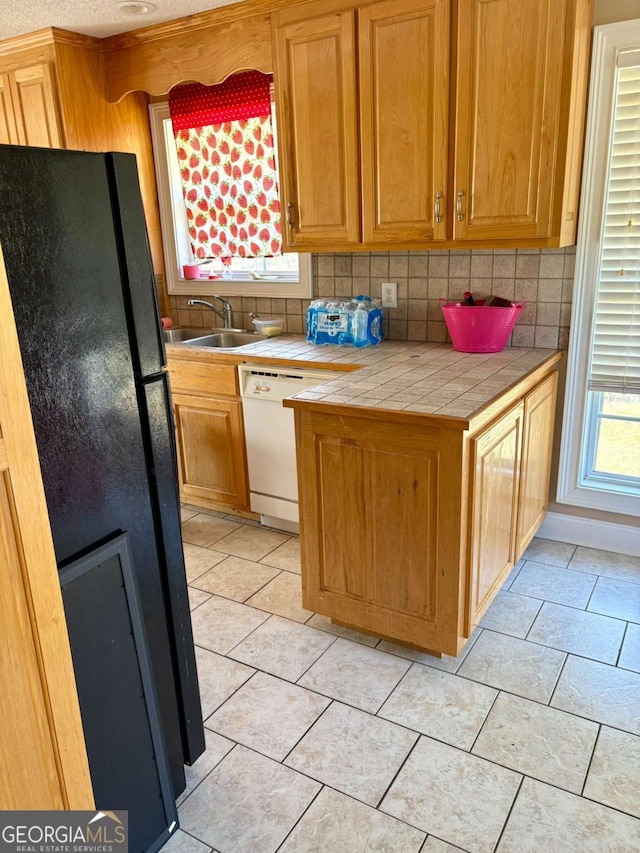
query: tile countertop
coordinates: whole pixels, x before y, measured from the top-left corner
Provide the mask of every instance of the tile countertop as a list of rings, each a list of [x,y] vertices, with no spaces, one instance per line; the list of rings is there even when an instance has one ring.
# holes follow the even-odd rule
[[[385,341],[378,345],[364,348],[321,346],[308,343],[303,335],[284,335],[232,350],[215,350],[180,344],[167,344],[167,354],[185,357],[186,350],[199,359],[206,351],[208,360],[223,360],[233,363],[254,362],[266,364],[279,361],[300,362],[300,366],[332,368],[343,371],[336,374],[336,378],[294,396],[294,400],[343,406],[467,419],[477,414],[495,399],[549,360],[557,361],[561,354],[555,350],[511,347],[494,354],[472,354],[456,352],[450,344]]]

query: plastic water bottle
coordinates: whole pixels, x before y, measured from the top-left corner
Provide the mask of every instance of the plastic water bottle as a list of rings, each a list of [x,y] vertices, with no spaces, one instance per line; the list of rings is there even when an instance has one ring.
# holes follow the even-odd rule
[[[374,308],[370,316],[369,341],[372,345],[374,345],[382,341],[383,337],[382,330],[382,311],[378,308]]]
[[[354,346],[359,347],[367,346],[368,342],[368,337],[369,315],[368,309],[361,297],[357,297],[358,303],[353,314],[352,321],[352,341]]]
[[[317,333],[317,319],[318,309],[316,303],[312,302],[309,307],[307,313],[307,342],[316,343]]]

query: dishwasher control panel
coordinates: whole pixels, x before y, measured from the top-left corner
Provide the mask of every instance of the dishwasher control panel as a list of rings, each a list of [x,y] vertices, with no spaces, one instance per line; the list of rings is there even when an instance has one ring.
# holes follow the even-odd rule
[[[285,369],[278,370],[268,369],[257,369],[243,364],[239,368],[241,391],[241,395],[246,398],[250,397],[280,401],[299,392],[331,380],[337,375],[333,372],[309,370],[300,371]]]

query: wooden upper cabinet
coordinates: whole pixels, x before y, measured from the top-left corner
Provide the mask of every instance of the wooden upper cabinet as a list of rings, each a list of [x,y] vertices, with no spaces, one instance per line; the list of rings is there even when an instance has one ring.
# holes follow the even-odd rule
[[[359,47],[363,230],[363,242],[380,243],[441,240],[446,238],[446,199],[448,148],[449,48],[450,10],[448,0],[386,0],[358,11]]]
[[[552,247],[574,243],[584,121],[592,0],[379,0],[319,0],[295,5],[272,15],[284,207],[291,224],[285,227],[285,246],[297,250],[348,250],[355,244],[373,249],[382,246],[506,246]]]
[[[312,248],[332,243],[349,244],[358,242],[360,238],[355,40],[355,12],[346,11],[301,21],[287,22],[287,12],[274,14],[274,46],[276,70],[276,89],[283,210],[283,228],[285,245],[294,248]]]
[[[0,144],[17,144],[18,140],[13,106],[11,98],[9,74],[4,73],[0,75]]]
[[[55,85],[51,63],[39,63],[13,71],[10,75],[11,86],[17,131],[17,140],[19,144],[39,147],[57,148],[63,145]]]
[[[559,134],[566,2],[551,0],[459,0],[457,104],[456,124],[454,240],[499,240],[547,237],[551,235],[553,198],[556,181],[556,148]]]

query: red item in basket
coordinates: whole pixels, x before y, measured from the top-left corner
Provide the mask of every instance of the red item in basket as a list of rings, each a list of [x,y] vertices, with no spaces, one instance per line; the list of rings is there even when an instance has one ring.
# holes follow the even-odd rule
[[[459,303],[449,303],[441,299],[440,302],[446,324],[454,349],[461,352],[480,353],[500,352],[504,348],[525,303],[512,303],[511,308],[484,306],[479,299],[475,306],[471,306]]]

